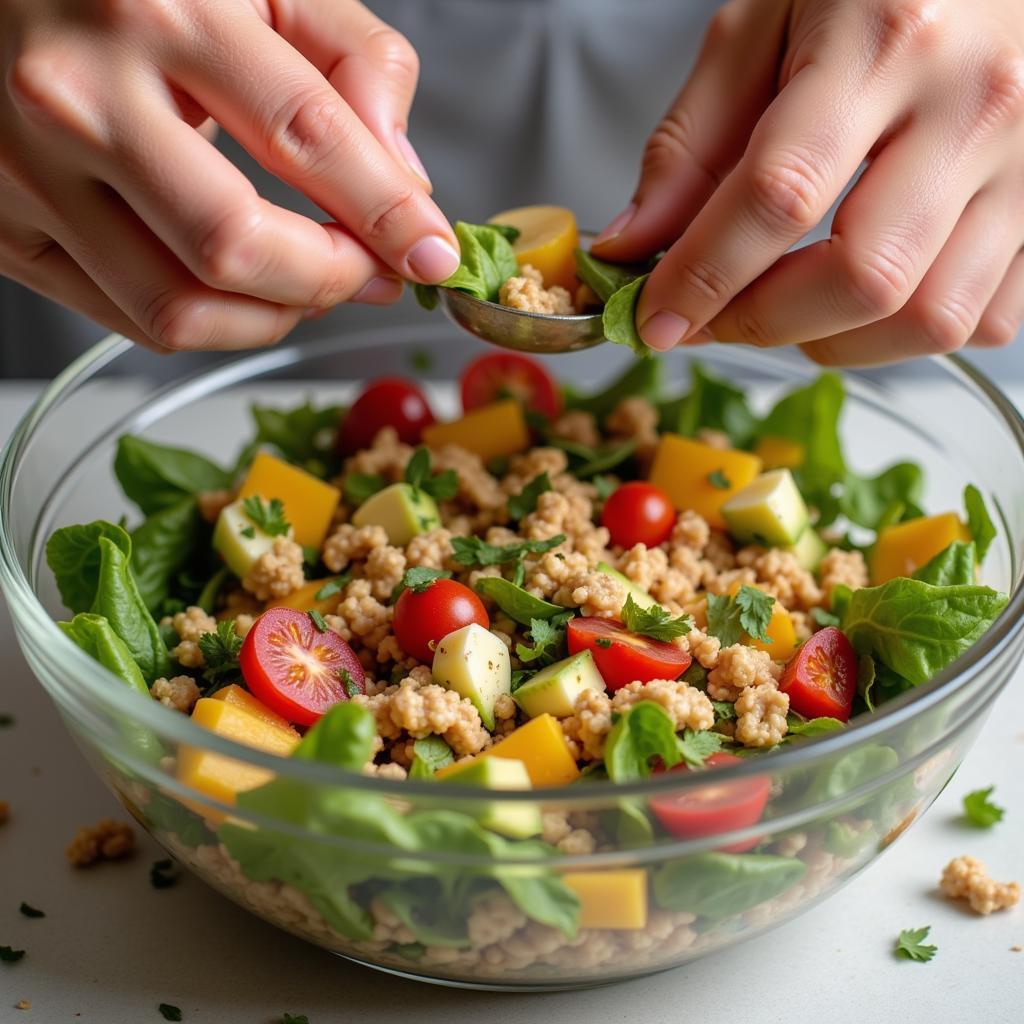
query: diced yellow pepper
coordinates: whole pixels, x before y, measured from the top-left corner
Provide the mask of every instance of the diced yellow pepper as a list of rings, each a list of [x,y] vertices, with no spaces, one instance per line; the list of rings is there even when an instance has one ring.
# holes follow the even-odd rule
[[[763,461],[765,471],[780,468],[787,468],[794,469],[798,468],[803,464],[806,452],[804,445],[797,441],[782,437],[766,435],[760,438],[754,447],[754,453]]]
[[[211,699],[224,701],[254,716],[267,724],[280,729],[289,735],[296,742],[299,738],[299,734],[287,720],[273,711],[242,687],[237,684],[230,684],[220,689],[211,695]]]
[[[744,633],[742,641],[756,649],[766,651],[774,661],[788,662],[798,646],[795,628],[791,615],[776,598],[772,608],[772,615],[766,631],[771,642],[756,640]],[[730,595],[735,596],[742,584],[738,581],[729,587]]]
[[[273,778],[273,772],[210,751],[184,746],[178,750],[177,777],[182,783],[222,803],[233,805],[238,794],[264,784]],[[193,721],[219,735],[262,751],[288,756],[300,740],[298,735],[270,724],[229,701],[204,698],[198,701],[192,714]],[[210,817],[210,811],[205,809],[201,812]]]
[[[909,576],[955,541],[969,542],[971,538],[969,531],[956,513],[951,512],[929,517],[923,517],[883,528],[880,532],[869,560],[871,581],[876,586],[896,577]]]
[[[518,229],[520,234],[513,244],[513,249],[520,267],[528,263],[541,273],[546,287],[560,285],[573,293],[578,284],[575,272],[575,250],[580,243],[575,215],[566,208],[548,205],[535,205],[503,211],[490,219],[491,223],[510,226]]]
[[[293,525],[295,542],[303,546],[319,549],[325,538],[341,496],[341,491],[308,473],[266,452],[258,452],[238,492],[241,499],[257,494],[265,500],[276,498],[283,503],[287,520]]]
[[[549,714],[542,714],[525,723],[505,738],[478,756],[482,758],[492,756],[522,761],[527,769],[532,786],[539,788],[566,784],[575,780],[580,774],[577,765],[570,752],[558,721]],[[436,777],[441,778],[456,769],[459,765],[451,765],[436,772]]]
[[[649,481],[664,490],[677,509],[696,511],[715,529],[727,528],[720,509],[730,498],[752,482],[761,473],[762,463],[759,457],[747,452],[731,449],[719,449],[691,439],[668,433],[661,436],[649,476]]]
[[[529,447],[530,436],[520,403],[512,398],[470,411],[460,419],[451,422],[431,424],[422,430],[422,440],[426,445],[435,448],[448,444],[454,444],[477,454],[485,462],[494,457],[510,455]]]
[[[320,600],[316,600],[316,594],[326,585],[331,582],[330,578],[308,581],[285,597],[268,603],[266,608],[284,607],[304,612],[317,611],[324,615],[334,613],[339,603],[341,596],[337,591],[330,596]]]
[[[646,872],[642,869],[623,869],[619,870],[565,873],[562,878],[568,888],[578,896],[581,902],[580,927],[628,930],[638,930],[646,927],[648,908]]]

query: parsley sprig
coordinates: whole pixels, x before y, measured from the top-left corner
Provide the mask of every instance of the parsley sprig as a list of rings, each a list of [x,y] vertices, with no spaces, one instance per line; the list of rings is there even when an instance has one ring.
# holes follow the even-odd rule
[[[621,612],[622,622],[629,631],[667,643],[689,633],[693,626],[693,619],[688,615],[682,615],[674,619],[667,610],[656,604],[644,609],[634,601],[632,595],[628,595]]]
[[[218,623],[216,632],[208,632],[201,635],[198,641],[198,645],[206,663],[206,668],[203,673],[203,677],[211,688],[219,683],[226,676],[240,676],[239,655],[244,641],[236,633],[234,620],[224,620]]]
[[[755,587],[743,585],[734,596],[709,594],[707,600],[707,612],[708,632],[717,637],[723,646],[730,646],[739,642],[745,633],[753,639],[763,642],[770,642],[767,629],[776,599]]]
[[[292,527],[285,517],[284,503],[276,497],[266,501],[258,495],[253,495],[243,500],[243,509],[248,519],[269,536],[281,536],[287,534]]]
[[[354,506],[362,505],[367,499],[387,486],[387,481],[382,475],[356,472],[349,472],[342,481],[342,489],[344,498],[347,504]]]
[[[453,574],[449,571],[440,570],[421,566],[415,566],[406,570],[402,578],[393,590],[390,599],[392,604],[396,602],[404,590],[408,589],[418,594],[425,593],[438,579],[449,579]]]
[[[415,489],[422,490],[437,501],[447,501],[453,499],[458,490],[459,480],[456,472],[450,469],[432,474],[430,453],[426,447],[419,447],[414,452],[406,466],[404,477],[406,483]]]
[[[513,542],[507,545],[497,546],[489,544],[477,536],[452,537],[453,557],[458,564],[470,567],[483,567],[516,563],[520,561],[528,554],[542,554],[562,544],[567,539],[563,533],[546,540],[530,540]]]
[[[551,490],[552,486],[549,474],[545,471],[530,480],[517,495],[510,497],[507,504],[509,515],[514,520],[520,520],[527,515],[535,511],[540,495]]]
[[[529,632],[532,646],[519,642],[516,646],[516,654],[522,663],[527,664],[538,662],[542,666],[556,661],[563,651],[566,624],[575,614],[572,609],[548,619],[531,618]]]
[[[905,929],[900,932],[894,950],[896,956],[919,962],[927,962],[934,958],[937,951],[937,946],[923,943],[930,933],[930,925],[916,929]]]
[[[963,805],[965,816],[971,824],[983,828],[990,828],[1004,818],[1005,809],[989,800],[996,787],[990,786],[983,789],[974,790],[963,797]]]

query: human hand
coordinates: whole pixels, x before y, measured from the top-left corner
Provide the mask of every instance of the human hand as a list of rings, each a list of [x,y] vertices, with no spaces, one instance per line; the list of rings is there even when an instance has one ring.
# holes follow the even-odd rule
[[[347,300],[386,304],[399,298],[402,278],[436,284],[458,265],[457,243],[445,217],[429,197],[429,181],[404,133],[418,72],[417,56],[405,39],[352,0],[0,0],[0,199],[0,272],[156,349],[238,348],[278,341],[310,309],[322,309]],[[323,224],[263,200],[248,179],[212,146],[202,131],[210,118],[225,128],[266,168],[318,204],[334,222]]]
[[[996,346],[1010,343],[1024,320],[1024,11],[1020,0],[732,0],[721,8],[709,29],[697,67],[647,145],[638,189],[631,205],[606,228],[594,252],[611,260],[632,260],[668,248],[640,297],[636,321],[642,338],[655,350],[718,338],[771,347],[798,343],[813,360],[826,365],[874,365],[973,345]],[[821,220],[865,159],[868,167],[838,208],[829,239],[786,253]]]

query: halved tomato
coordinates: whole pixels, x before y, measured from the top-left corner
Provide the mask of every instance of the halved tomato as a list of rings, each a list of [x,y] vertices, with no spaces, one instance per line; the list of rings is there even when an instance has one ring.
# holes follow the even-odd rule
[[[336,633],[330,630],[320,631],[309,614],[293,609],[278,607],[267,610],[257,618],[246,637],[239,656],[242,675],[253,694],[269,708],[290,721],[302,725],[312,725],[333,705],[365,690],[365,678],[363,668],[351,647]]]
[[[790,710],[806,718],[833,717],[841,721],[848,721],[857,689],[858,666],[856,654],[850,642],[839,628],[829,626],[818,631],[801,646],[786,666],[779,683],[779,689],[790,696]]]
[[[463,408],[466,412],[511,397],[519,400],[525,407],[553,420],[561,413],[562,401],[558,386],[542,364],[525,356],[513,353],[491,353],[479,357],[466,366],[461,376],[460,387]]]
[[[575,654],[589,649],[609,691],[614,691],[634,681],[647,682],[654,679],[677,679],[689,668],[692,661],[691,654],[670,644],[631,632],[619,622],[605,618],[588,616],[572,619],[567,625],[567,640],[569,652]]]
[[[707,784],[682,794],[653,797],[650,802],[652,812],[667,832],[681,838],[697,838],[715,835],[751,826],[760,820],[770,793],[770,778],[759,775],[748,778],[716,781],[709,777]],[[742,763],[743,759],[727,753],[715,753],[704,760],[705,768],[713,775],[716,771],[729,765]],[[722,846],[721,851],[737,853],[745,852],[758,844],[760,837],[751,838]],[[673,767],[672,771],[694,771],[684,764]]]

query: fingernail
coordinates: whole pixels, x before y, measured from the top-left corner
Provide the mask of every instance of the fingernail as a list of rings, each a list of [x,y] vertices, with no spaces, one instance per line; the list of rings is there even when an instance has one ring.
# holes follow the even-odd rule
[[[395,278],[380,276],[372,279],[357,293],[352,297],[351,302],[379,305],[387,305],[392,303],[400,297],[403,289],[402,282]]]
[[[638,328],[639,334],[646,345],[658,351],[666,351],[671,349],[682,342],[690,329],[690,323],[687,319],[667,310],[662,310],[647,318]]]
[[[598,235],[593,244],[598,245],[613,239],[623,232],[634,217],[637,211],[637,204],[631,203],[611,221],[605,229]]]
[[[429,189],[433,186],[425,168],[408,138],[404,130],[400,128],[395,130],[395,138],[396,144],[413,173],[423,180]]]
[[[459,255],[446,239],[436,236],[429,236],[417,243],[409,253],[407,260],[414,276],[428,283],[439,283],[453,274],[460,262]]]

